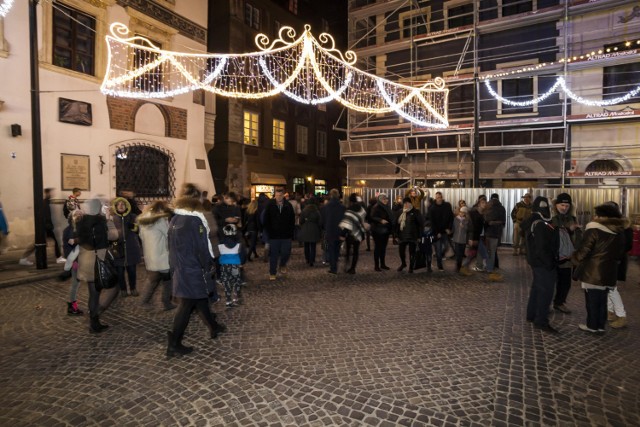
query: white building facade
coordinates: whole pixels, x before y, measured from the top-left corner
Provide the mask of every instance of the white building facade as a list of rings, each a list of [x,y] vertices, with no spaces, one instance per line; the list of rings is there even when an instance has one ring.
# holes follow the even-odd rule
[[[98,195],[113,199],[120,190],[134,190],[141,204],[159,199],[170,200],[177,196],[183,182],[193,182],[213,195],[214,185],[206,154],[213,145],[214,102],[211,96],[200,93],[189,93],[162,100],[128,99],[104,96],[99,90],[106,68],[108,52],[105,38],[112,23],[119,22],[128,26],[131,34],[148,38],[165,50],[198,53],[206,52],[207,28],[207,0],[49,0],[38,2],[38,24],[43,186],[56,189],[51,212],[59,233],[64,225],[61,203],[75,186],[82,190],[81,200]],[[0,75],[4,83],[0,86],[0,196],[10,227],[9,245],[22,248],[34,240],[32,142],[29,57],[29,7],[27,1],[18,1],[0,24]],[[161,84],[163,70],[151,70],[144,84]]]

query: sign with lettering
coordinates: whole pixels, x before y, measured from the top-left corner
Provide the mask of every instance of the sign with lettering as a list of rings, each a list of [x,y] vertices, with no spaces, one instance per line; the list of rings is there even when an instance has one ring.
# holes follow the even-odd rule
[[[85,155],[61,154],[61,158],[62,190],[66,190],[70,191],[74,188],[78,188],[84,191],[90,191],[90,156]]]

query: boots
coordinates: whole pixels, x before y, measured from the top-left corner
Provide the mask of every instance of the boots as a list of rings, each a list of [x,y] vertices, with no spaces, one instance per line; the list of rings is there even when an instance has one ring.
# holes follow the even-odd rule
[[[176,337],[173,332],[167,331],[168,340],[168,344],[166,354],[168,358],[175,356],[181,356],[193,352],[193,347],[188,347],[181,344],[182,337]]]
[[[216,322],[211,330],[211,334],[210,335],[211,339],[215,339],[218,338],[218,335],[227,331],[226,325],[219,323]]]
[[[374,266],[375,271],[379,272],[382,271],[379,264],[379,259],[375,258],[374,257],[374,262],[375,268]]]
[[[612,328],[617,329],[625,328],[627,325],[627,320],[626,316],[624,317],[617,317],[616,320],[609,322],[609,326]]]
[[[110,326],[103,324],[101,324],[98,316],[92,316],[90,320],[90,327],[89,329],[90,333],[100,333],[106,330]]]
[[[177,306],[172,303],[171,298],[172,290],[171,283],[170,281],[166,281],[161,284],[162,288],[162,300],[165,312],[176,308]]]
[[[73,302],[68,302],[67,313],[69,315],[83,315],[83,311],[78,308],[77,301],[71,301]]]

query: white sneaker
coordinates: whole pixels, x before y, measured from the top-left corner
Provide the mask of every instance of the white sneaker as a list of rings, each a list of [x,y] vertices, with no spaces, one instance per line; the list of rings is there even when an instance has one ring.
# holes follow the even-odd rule
[[[62,257],[57,258],[56,261],[57,264],[62,264],[66,263],[66,259],[65,258],[61,256]]]
[[[487,271],[483,268],[480,268],[476,266],[474,266],[473,269],[473,271],[480,272],[484,272]]]
[[[33,264],[34,263],[30,261],[26,258],[21,258],[19,261],[19,265],[28,266],[32,266]]]

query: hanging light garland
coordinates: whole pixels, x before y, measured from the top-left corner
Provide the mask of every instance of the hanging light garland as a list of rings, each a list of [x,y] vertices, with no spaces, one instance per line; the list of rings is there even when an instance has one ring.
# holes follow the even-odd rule
[[[511,106],[526,107],[538,104],[544,101],[556,91],[559,86],[569,98],[579,103],[590,106],[611,106],[625,102],[636,96],[640,93],[640,85],[631,91],[622,96],[608,100],[599,101],[586,99],[576,94],[567,87],[565,79],[563,77],[559,77],[548,91],[537,97],[527,101],[513,101],[499,95],[492,87],[489,80],[484,81],[486,88],[493,97],[503,103]]]
[[[8,13],[12,6],[13,6],[14,0],[0,0],[0,17],[5,17]]]
[[[447,110],[448,90],[443,79],[439,78],[418,87],[403,85],[354,68],[357,58],[353,51],[340,52],[336,47],[333,37],[323,32],[317,39],[312,36],[309,25],[298,39],[292,27],[282,27],[276,39],[271,42],[265,34],[256,35],[257,52],[242,54],[193,54],[164,51],[142,36],[126,37],[130,32],[124,24],[114,23],[106,40],[109,48],[108,67],[100,90],[107,95],[137,98],[165,98],[200,89],[227,97],[246,99],[261,99],[281,93],[301,103],[316,105],[334,100],[351,109],[370,114],[395,113],[419,126],[441,128],[448,127]]]

